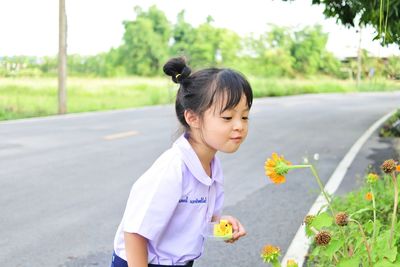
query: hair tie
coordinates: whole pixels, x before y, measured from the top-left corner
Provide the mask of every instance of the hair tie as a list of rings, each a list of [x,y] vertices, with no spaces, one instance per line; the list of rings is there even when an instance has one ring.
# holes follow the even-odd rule
[[[175,79],[177,80],[180,75],[181,77],[181,74],[177,74],[176,76],[175,74]]]

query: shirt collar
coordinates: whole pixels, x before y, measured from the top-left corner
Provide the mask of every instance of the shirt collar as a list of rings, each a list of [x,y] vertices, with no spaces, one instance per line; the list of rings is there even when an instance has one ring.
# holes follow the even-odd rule
[[[174,142],[174,146],[178,148],[181,153],[183,161],[195,178],[202,183],[209,186],[215,181],[222,184],[223,179],[222,178],[222,173],[220,163],[217,157],[215,155],[211,162],[212,178],[207,175],[197,155],[190,144],[187,139],[188,134],[183,134]]]

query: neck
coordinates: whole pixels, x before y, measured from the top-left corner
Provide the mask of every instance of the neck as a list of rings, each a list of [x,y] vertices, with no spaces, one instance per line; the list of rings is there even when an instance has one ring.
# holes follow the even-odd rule
[[[188,140],[199,159],[203,167],[203,168],[208,176],[211,177],[212,173],[211,172],[211,162],[215,155],[216,154],[216,150],[212,149],[199,138],[192,134],[191,133]]]

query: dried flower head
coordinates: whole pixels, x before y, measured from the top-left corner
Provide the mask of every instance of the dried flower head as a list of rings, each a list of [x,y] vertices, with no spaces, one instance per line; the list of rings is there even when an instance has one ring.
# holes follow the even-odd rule
[[[396,170],[396,165],[397,165],[395,161],[393,159],[389,159],[389,160],[384,161],[382,165],[381,166],[382,171],[387,174],[389,174]]]
[[[263,258],[264,262],[269,262],[278,261],[278,259],[280,255],[280,248],[275,246],[269,245],[265,245],[263,248],[261,256]]]
[[[298,267],[297,261],[296,263],[293,259],[289,259],[288,261],[287,259],[287,263],[286,266],[289,267]]]
[[[379,177],[377,174],[373,173],[369,173],[366,178],[367,182],[367,183],[372,184],[376,183],[378,181]]]
[[[310,225],[315,218],[315,216],[313,215],[306,215],[306,217],[304,219],[304,224],[308,226]]]
[[[372,201],[374,196],[373,196],[372,192],[367,192],[365,196],[365,199],[368,201]]]
[[[325,230],[318,232],[315,237],[315,241],[318,246],[324,246],[328,245],[331,239],[331,234],[327,231],[323,231]]]
[[[286,181],[285,176],[288,172],[290,168],[288,166],[292,164],[289,161],[285,160],[283,156],[278,156],[277,152],[272,154],[272,159],[268,158],[266,162],[264,167],[265,169],[265,174],[270,177],[271,181],[276,184],[284,183]]]
[[[338,212],[335,217],[335,221],[337,225],[342,226],[346,226],[348,223],[348,217],[347,213],[343,212]]]

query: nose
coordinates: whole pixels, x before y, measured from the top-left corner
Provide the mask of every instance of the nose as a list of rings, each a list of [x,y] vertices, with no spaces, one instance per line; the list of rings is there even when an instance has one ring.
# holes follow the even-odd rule
[[[235,121],[233,129],[237,131],[242,131],[244,127],[244,122],[240,119],[239,119],[235,120]]]

